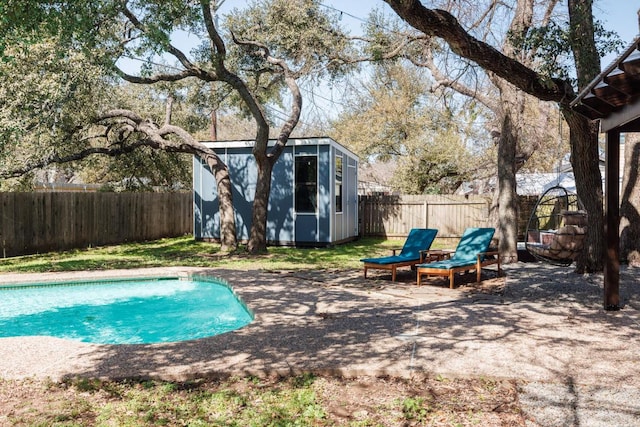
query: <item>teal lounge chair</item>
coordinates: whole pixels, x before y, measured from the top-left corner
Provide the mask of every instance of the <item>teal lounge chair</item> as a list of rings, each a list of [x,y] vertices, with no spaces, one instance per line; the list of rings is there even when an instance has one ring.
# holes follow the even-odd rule
[[[392,281],[396,281],[396,268],[406,266],[413,266],[421,262],[421,251],[425,251],[429,249],[437,234],[437,230],[433,229],[427,229],[414,228],[410,232],[400,253],[396,256],[396,250],[393,250],[393,255],[384,257],[374,258],[369,258],[361,259],[364,264],[364,277],[367,278],[367,269],[374,269],[391,270],[392,277]]]
[[[421,285],[421,276],[425,275],[448,276],[450,288],[454,289],[454,276],[456,272],[476,270],[478,283],[481,279],[481,268],[488,265],[497,264],[499,274],[501,273],[500,266],[500,259],[497,251],[488,252],[489,247],[495,231],[495,228],[467,228],[463,234],[454,254],[448,259],[427,263],[417,265],[417,284]]]

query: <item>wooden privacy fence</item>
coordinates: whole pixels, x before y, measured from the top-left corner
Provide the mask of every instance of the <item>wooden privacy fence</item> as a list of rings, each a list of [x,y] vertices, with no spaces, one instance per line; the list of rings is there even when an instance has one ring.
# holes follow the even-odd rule
[[[0,193],[0,255],[4,257],[67,249],[178,236],[192,232],[193,224],[192,193],[134,193],[34,192],[32,193]]]
[[[438,229],[438,238],[459,238],[466,227],[482,227],[487,226],[491,199],[479,196],[431,195],[420,196],[360,196],[361,236],[405,237],[411,228],[433,228]]]
[[[427,195],[420,196],[360,196],[359,200],[360,216],[360,235],[367,236],[406,237],[411,228],[433,228],[438,229],[438,238],[458,239],[466,227],[481,227],[492,226],[489,222],[489,212],[491,204],[491,198],[487,196]],[[517,196],[518,212],[518,241],[524,241],[528,221],[532,210],[538,198],[537,196]]]
[[[193,193],[137,193],[35,192],[31,193],[0,193],[0,256],[5,257],[51,251],[179,236],[193,233]],[[490,198],[479,196],[425,195],[421,196],[359,196],[360,235],[365,236],[406,237],[411,228],[438,228],[438,239],[458,239],[466,227],[480,227],[488,225]],[[523,235],[530,210],[536,198],[519,197],[519,234]]]

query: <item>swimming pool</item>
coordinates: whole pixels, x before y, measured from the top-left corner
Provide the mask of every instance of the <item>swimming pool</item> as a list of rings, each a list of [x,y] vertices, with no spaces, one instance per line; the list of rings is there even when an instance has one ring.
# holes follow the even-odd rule
[[[42,335],[93,343],[110,344],[129,344],[174,342],[201,338],[220,334],[241,328],[253,321],[253,314],[222,279],[202,278],[187,279],[164,278],[41,284],[34,285],[0,286],[0,337],[31,336]]]

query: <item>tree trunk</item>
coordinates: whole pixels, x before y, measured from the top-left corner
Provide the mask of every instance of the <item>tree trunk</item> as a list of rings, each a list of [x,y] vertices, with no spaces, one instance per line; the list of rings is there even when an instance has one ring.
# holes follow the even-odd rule
[[[200,154],[205,160],[207,164],[210,168],[216,180],[218,196],[220,217],[220,230],[221,252],[227,252],[235,251],[237,248],[237,240],[236,229],[231,182],[228,167],[215,156],[208,154]]]
[[[499,233],[500,238],[499,245],[500,256],[504,263],[513,263],[518,261],[517,246],[518,224],[518,208],[516,186],[517,157],[516,159],[518,143],[521,137],[520,129],[524,120],[525,98],[516,87],[497,77],[493,77],[494,83],[500,91],[502,124],[498,148],[498,199]],[[524,32],[531,26],[533,15],[534,2],[530,0],[519,0],[509,28],[511,34],[519,34]],[[514,58],[519,54],[508,37],[503,46],[504,53],[510,57]]]
[[[640,139],[637,134],[626,134],[625,141],[624,164],[624,172],[620,212],[621,217],[620,228],[621,232],[620,239],[620,255],[622,260],[635,267],[640,266],[640,191],[638,179],[638,167],[640,160]]]
[[[586,209],[588,216],[588,226],[583,250],[576,261],[576,273],[588,273],[602,271],[603,267],[604,247],[604,218],[603,201],[602,178],[599,167],[599,158],[597,125],[563,105],[562,111],[570,129],[571,161],[574,172],[578,197]]]
[[[278,137],[273,147],[269,150],[269,129],[266,120],[257,121],[258,125],[257,137],[253,149],[253,154],[257,164],[257,181],[252,214],[252,223],[248,248],[248,252],[253,254],[267,252],[267,218],[273,166],[282,153],[299,119],[302,107],[302,96],[296,81],[288,67],[283,61],[272,58],[270,62],[278,63],[284,72],[285,81],[292,95],[291,107],[289,117],[282,126]]]
[[[252,214],[252,224],[250,233],[250,237],[247,248],[248,252],[253,254],[267,252],[267,242],[266,238],[267,232],[267,221],[268,207],[271,185],[271,177],[273,166],[268,157],[264,156],[255,156],[257,163],[257,180],[253,205]]]
[[[515,160],[516,148],[518,137],[510,112],[505,112],[501,129],[501,134],[498,146],[498,194],[497,198],[498,206],[498,219],[499,251],[502,262],[507,263],[517,262],[518,258],[517,253],[517,226],[518,224],[516,186],[515,171],[516,173]],[[509,103],[505,103],[505,107],[509,107]]]
[[[604,266],[604,220],[602,179],[599,167],[598,132],[598,126],[584,117],[572,111],[567,104],[572,100],[568,99],[561,102],[564,116],[570,128],[571,161],[575,177],[578,196],[582,202],[589,216],[589,223],[585,240],[585,247],[576,262],[576,272],[580,273],[601,271]],[[595,45],[595,40],[592,7],[592,0],[568,0],[568,7],[570,22],[570,41],[576,67],[576,72],[579,88],[583,88],[600,73],[600,58]]]

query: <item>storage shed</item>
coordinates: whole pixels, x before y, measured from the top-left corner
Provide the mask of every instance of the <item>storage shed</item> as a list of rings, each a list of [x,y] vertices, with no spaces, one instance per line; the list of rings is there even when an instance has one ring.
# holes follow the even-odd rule
[[[267,242],[274,245],[326,246],[355,239],[358,234],[358,215],[357,182],[358,156],[328,137],[310,137],[290,140],[273,168],[271,191],[268,208],[267,227]],[[229,168],[234,201],[237,236],[240,241],[248,241],[252,219],[252,209],[257,177],[257,168],[252,152],[254,141],[227,141],[205,142],[205,146],[212,147]],[[198,157],[194,155],[193,166],[194,213],[194,237],[199,240],[220,240],[220,220],[215,179],[207,165]]]

